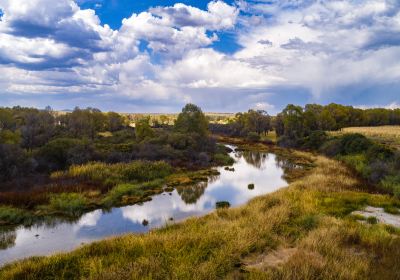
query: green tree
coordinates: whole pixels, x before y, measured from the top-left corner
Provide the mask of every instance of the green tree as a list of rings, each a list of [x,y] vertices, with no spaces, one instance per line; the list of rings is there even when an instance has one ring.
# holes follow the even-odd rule
[[[107,129],[112,132],[114,132],[122,129],[124,125],[124,117],[121,115],[115,112],[111,112],[107,113]]]
[[[179,114],[174,127],[177,132],[186,133],[196,133],[202,136],[208,135],[208,121],[206,117],[202,111],[199,107],[193,104],[188,104],[181,110],[183,111]]]
[[[154,137],[154,132],[150,125],[150,116],[146,116],[148,117],[144,117],[137,120],[135,124],[135,133],[137,140],[141,141],[145,139]]]

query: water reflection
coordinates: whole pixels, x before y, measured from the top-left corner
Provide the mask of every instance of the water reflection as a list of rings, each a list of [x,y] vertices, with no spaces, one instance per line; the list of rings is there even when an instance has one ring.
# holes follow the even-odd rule
[[[53,220],[52,224],[47,223],[30,227],[19,227],[13,231],[0,233],[0,264],[32,255],[44,255],[60,251],[70,250],[80,245],[109,236],[132,232],[142,233],[154,228],[192,216],[203,215],[213,210],[217,201],[227,201],[233,206],[243,204],[253,197],[274,191],[288,184],[284,179],[284,170],[290,166],[284,160],[279,159],[273,154],[254,152],[232,152],[231,156],[235,158],[234,172],[226,170],[222,167],[217,169],[221,175],[210,177],[208,181],[189,186],[180,186],[171,193],[165,193],[154,196],[152,200],[139,205],[135,205],[112,209],[108,211],[98,210],[86,214],[76,221],[67,221]],[[250,191],[247,186],[252,182],[256,187]],[[148,221],[147,227],[142,224],[144,220]]]
[[[16,235],[15,231],[11,230],[0,231],[0,250],[3,250],[14,246],[15,245]]]
[[[208,185],[208,182],[200,182],[198,183],[193,185],[185,186],[180,186],[176,188],[177,191],[183,201],[187,204],[195,204],[204,193]],[[212,181],[217,181],[216,176],[212,176],[216,178]]]

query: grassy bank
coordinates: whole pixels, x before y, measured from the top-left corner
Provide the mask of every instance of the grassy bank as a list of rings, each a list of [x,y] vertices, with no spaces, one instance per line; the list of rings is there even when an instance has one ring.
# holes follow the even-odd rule
[[[362,224],[349,214],[367,205],[391,208],[400,206],[400,201],[385,195],[369,194],[364,191],[364,187],[340,162],[302,153],[301,157],[307,157],[314,162],[314,167],[302,178],[292,183],[286,188],[272,194],[256,198],[243,207],[231,209],[219,209],[205,217],[195,218],[141,235],[132,234],[91,244],[69,253],[46,257],[34,258],[8,265],[0,270],[0,279],[218,279],[222,278],[235,279],[400,279],[400,242],[398,230],[381,224]]]
[[[41,190],[34,189],[30,192],[12,193],[0,193],[0,226],[21,224],[28,225],[53,217],[63,217],[69,220],[78,218],[86,212],[96,209],[106,209],[117,206],[129,205],[150,200],[153,195],[172,190],[176,187],[183,187],[203,181],[207,181],[209,176],[218,175],[218,171],[210,169],[194,171],[188,171],[176,169],[164,162],[133,161],[129,163],[106,164],[102,163],[90,163],[83,165],[74,165],[64,172],[56,172],[52,174],[53,180],[76,182],[73,188],[64,187],[60,188],[55,187]]]
[[[384,144],[395,148],[400,149],[400,126],[378,126],[374,127],[353,127],[345,128],[340,131],[334,132],[330,132],[334,135],[342,135],[348,133],[358,133],[362,134],[376,142]]]

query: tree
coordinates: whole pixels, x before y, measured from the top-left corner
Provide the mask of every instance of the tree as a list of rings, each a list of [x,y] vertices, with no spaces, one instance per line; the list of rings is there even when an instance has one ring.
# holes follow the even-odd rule
[[[167,115],[160,115],[160,116],[159,118],[162,126],[167,125],[168,125],[169,121],[169,119]]]
[[[193,104],[188,104],[181,110],[183,111],[179,114],[174,127],[177,132],[186,133],[196,133],[202,136],[208,136],[208,120],[199,107]]]
[[[150,117],[148,116],[146,117],[144,117],[137,120],[135,124],[135,132],[136,138],[140,141],[141,141],[147,138],[151,138],[154,137],[154,132],[150,125]]]
[[[33,111],[25,114],[24,119],[24,124],[21,128],[22,146],[28,149],[30,149],[41,146],[48,142],[54,133],[55,127],[55,120],[53,116],[47,111]]]
[[[113,112],[109,112],[108,114],[107,112],[107,126],[109,131],[114,132],[122,129],[124,125],[124,120],[123,116],[117,113]]]

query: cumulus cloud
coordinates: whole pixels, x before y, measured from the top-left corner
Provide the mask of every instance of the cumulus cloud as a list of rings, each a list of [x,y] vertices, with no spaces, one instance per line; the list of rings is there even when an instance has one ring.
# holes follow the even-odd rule
[[[73,96],[90,103],[95,95],[99,100],[129,100],[137,105],[149,104],[155,108],[175,108],[185,102],[191,101],[215,110],[245,110],[249,108],[278,110],[276,98],[280,97],[279,104],[305,101],[303,92],[311,93],[307,101],[317,102],[344,101],[348,100],[355,104],[362,104],[363,92],[375,89],[380,92],[388,89],[386,104],[400,101],[394,92],[400,88],[400,3],[395,0],[340,0],[327,1],[305,0],[264,1],[242,0],[231,6],[221,1],[211,1],[205,10],[179,3],[166,7],[155,7],[125,18],[117,31],[100,21],[94,10],[81,8],[76,4],[88,1],[58,0],[0,0],[0,9],[3,13],[0,23],[0,85],[7,96],[40,94]],[[226,54],[216,50],[214,46],[224,32],[233,34],[241,48],[233,54]],[[377,102],[369,91],[369,103]],[[102,2],[89,0],[92,4]],[[297,94],[301,99],[292,98]],[[353,89],[349,93],[343,89]]]
[[[240,41],[244,48],[234,56],[249,62],[256,67],[266,67],[285,80],[285,85],[306,87],[313,93],[316,100],[324,100],[325,95],[343,95],[352,93],[334,92],[342,87],[357,84],[381,84],[393,82],[400,78],[399,64],[400,50],[399,32],[400,6],[397,1],[386,0],[352,1],[274,1],[259,4],[248,2],[244,7],[246,11],[254,11],[266,15],[272,15],[272,19],[267,20],[261,24],[247,27],[240,35]],[[261,42],[270,42],[266,47]]]
[[[114,32],[107,26],[100,26],[100,21],[93,10],[82,10],[71,0],[52,1],[46,0],[34,0],[30,1],[14,0],[0,0],[0,7],[4,14],[0,23],[0,64],[11,64],[23,69],[38,70],[50,68],[70,68],[81,65],[92,58],[94,53],[110,50]]]

